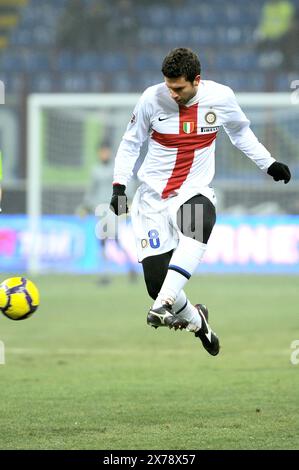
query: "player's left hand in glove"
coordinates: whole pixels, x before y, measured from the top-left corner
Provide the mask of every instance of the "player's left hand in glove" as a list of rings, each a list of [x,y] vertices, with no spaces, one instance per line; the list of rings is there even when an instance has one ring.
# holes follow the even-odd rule
[[[284,164],[277,161],[275,161],[275,162],[271,164],[267,171],[268,174],[273,177],[274,180],[277,181],[284,180],[285,185],[286,184],[290,181],[291,177],[291,173],[287,165]]]
[[[125,193],[126,186],[124,185],[118,184],[114,184],[113,187],[113,192],[110,204],[110,209],[118,216],[123,214],[128,213],[127,198],[127,197]]]

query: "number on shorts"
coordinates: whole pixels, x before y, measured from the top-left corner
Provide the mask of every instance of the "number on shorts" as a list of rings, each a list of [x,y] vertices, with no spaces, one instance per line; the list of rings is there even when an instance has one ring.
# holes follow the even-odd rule
[[[159,234],[157,230],[153,229],[148,232],[149,240],[149,241],[151,248],[155,249],[160,247],[160,243]]]

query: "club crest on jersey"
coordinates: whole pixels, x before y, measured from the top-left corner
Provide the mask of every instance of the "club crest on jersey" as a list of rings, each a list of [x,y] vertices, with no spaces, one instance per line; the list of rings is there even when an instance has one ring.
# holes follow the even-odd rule
[[[189,134],[193,132],[194,130],[194,122],[183,122],[183,129],[184,133]]]
[[[205,121],[209,124],[214,124],[217,118],[215,113],[212,111],[210,111],[206,113],[205,117]]]

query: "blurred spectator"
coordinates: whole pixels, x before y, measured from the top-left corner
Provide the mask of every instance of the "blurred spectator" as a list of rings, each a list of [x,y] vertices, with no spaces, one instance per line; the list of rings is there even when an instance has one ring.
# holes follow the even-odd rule
[[[116,47],[120,49],[127,46],[136,44],[138,26],[136,18],[134,14],[134,7],[131,0],[118,0],[116,5],[106,1],[100,1],[93,0],[84,4],[83,0],[70,0],[60,20],[57,37],[57,46],[64,48],[78,50],[84,49],[95,50],[104,50]]]
[[[285,46],[285,42],[288,34],[292,28],[295,15],[295,8],[292,2],[288,0],[268,0],[264,5],[261,12],[261,21],[255,33],[257,44],[257,50],[263,53],[261,57],[261,65],[265,67],[274,68],[282,65],[284,61]]]
[[[131,0],[119,0],[118,5],[118,16],[115,25],[114,37],[116,37],[118,46],[130,46],[136,44],[137,40],[138,25],[137,20],[134,15],[134,6]]]
[[[298,41],[299,43],[299,9],[297,6],[292,22],[291,26],[288,32],[284,37],[283,46],[282,44],[282,49],[284,56],[284,60],[283,65],[285,69],[289,71],[298,70],[299,66]]]
[[[110,32],[111,30],[111,26],[114,17],[112,8],[109,3],[105,1],[100,2],[96,1],[92,1],[87,7],[87,13],[86,11],[87,21],[87,30],[86,34],[88,46],[90,50],[96,50],[94,49],[105,51],[110,48],[111,48],[112,42],[111,43],[112,37]]]
[[[109,137],[105,137],[100,143],[97,150],[97,162],[93,168],[89,185],[84,195],[82,203],[77,209],[77,215],[83,217],[89,214],[95,214],[101,217],[97,227],[97,234],[101,249],[102,258],[105,266],[105,261],[109,261],[106,251],[107,243],[109,240],[107,232],[107,224],[111,227],[115,227],[117,223],[117,218],[109,208],[109,204],[111,196],[111,184],[113,177],[114,161],[112,157],[112,145]],[[114,241],[126,260],[126,266],[130,282],[134,282],[137,278],[137,274],[132,260],[129,254],[119,240],[116,232]],[[104,285],[110,283],[111,279],[108,272],[104,271],[99,280],[99,284]]]
[[[136,44],[137,32],[138,28],[137,21],[134,14],[134,7],[131,0],[118,0],[115,5],[108,2],[107,3],[95,1],[89,5],[88,14],[89,43],[90,49],[100,48],[100,49],[104,50],[116,48],[120,51],[125,47]]]
[[[77,50],[88,47],[88,27],[86,15],[86,10],[82,1],[83,0],[69,0],[63,14],[60,19],[57,28],[57,43],[58,47]]]

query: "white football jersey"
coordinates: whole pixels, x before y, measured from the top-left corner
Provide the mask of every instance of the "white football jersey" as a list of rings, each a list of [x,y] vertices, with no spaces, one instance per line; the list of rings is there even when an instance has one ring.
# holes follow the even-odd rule
[[[186,194],[192,195],[201,192],[205,194],[201,189],[207,188],[214,176],[215,168],[215,142],[219,128],[223,126],[232,143],[259,166],[262,170],[266,170],[275,160],[266,149],[258,140],[250,128],[250,122],[239,106],[232,90],[228,87],[210,80],[201,80],[196,95],[185,105],[179,105],[171,98],[169,90],[164,82],[145,89],[134,110],[133,115],[121,142],[116,156],[114,172],[114,183],[127,185],[130,178],[142,144],[149,137],[148,152],[138,174],[139,179],[157,193],[164,199],[175,196]]]

